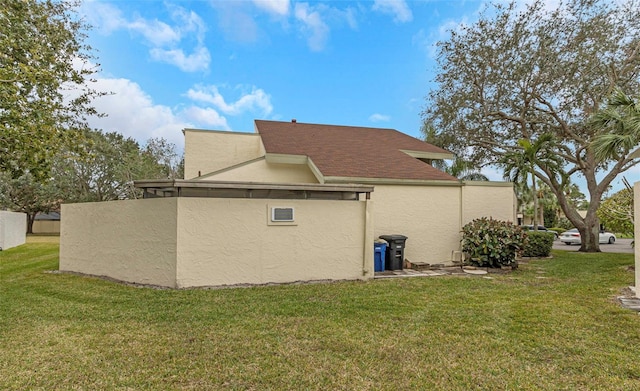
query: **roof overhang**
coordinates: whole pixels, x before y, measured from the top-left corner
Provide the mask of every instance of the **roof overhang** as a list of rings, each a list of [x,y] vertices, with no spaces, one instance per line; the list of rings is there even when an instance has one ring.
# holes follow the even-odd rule
[[[406,185],[429,186],[441,186],[460,187],[464,185],[460,180],[431,180],[409,179],[379,178],[355,177],[338,177],[334,176],[330,177],[324,177],[326,183],[332,183],[336,184],[345,183],[358,183],[378,185]]]
[[[399,150],[414,158],[419,159],[439,160],[446,159],[454,159],[454,154],[450,153],[430,152],[419,151],[407,150]]]
[[[270,183],[195,180],[186,180],[176,179],[174,180],[146,180],[134,181],[134,187],[144,190],[144,198],[171,197],[240,198],[294,199],[318,199],[357,200],[359,194],[366,194],[367,200],[374,189],[373,186],[350,184],[292,184]]]

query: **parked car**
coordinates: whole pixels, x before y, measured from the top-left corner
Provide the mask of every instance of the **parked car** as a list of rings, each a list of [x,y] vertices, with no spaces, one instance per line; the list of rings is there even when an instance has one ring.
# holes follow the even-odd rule
[[[579,230],[575,228],[564,232],[560,236],[560,241],[564,242],[566,245],[577,244],[581,244],[581,240]],[[611,244],[615,243],[616,239],[615,234],[608,232],[599,232],[599,244]]]
[[[540,225],[538,225],[538,229],[536,230],[540,231],[552,233],[554,236],[554,240],[558,238],[558,233],[554,231],[548,229],[544,226]],[[533,231],[533,225],[522,225],[521,228],[526,231]]]

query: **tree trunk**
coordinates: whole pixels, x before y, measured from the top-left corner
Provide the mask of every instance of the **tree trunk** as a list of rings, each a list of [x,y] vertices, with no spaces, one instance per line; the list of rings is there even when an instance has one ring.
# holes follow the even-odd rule
[[[581,246],[579,251],[584,252],[600,252],[599,243],[599,226],[595,225],[591,230],[588,226],[583,228],[584,230],[579,229],[581,237]]]
[[[33,234],[33,226],[35,218],[36,213],[27,213],[27,234]]]
[[[533,220],[532,222],[533,226],[533,230],[536,231],[538,230],[538,221],[537,217],[538,213],[538,200],[536,186],[536,178],[532,169],[531,177],[532,175],[532,183],[533,205]]]
[[[602,191],[594,186],[591,192],[591,200],[585,217],[580,216],[576,208],[569,204],[567,197],[562,192],[562,187],[556,182],[552,188],[556,195],[561,208],[565,215],[578,230],[581,236],[581,246],[579,251],[584,252],[600,252],[599,243],[599,221],[596,212],[600,204],[600,199],[602,195]]]
[[[581,236],[581,246],[579,251],[586,252],[600,252],[599,243],[599,220],[596,213],[596,208],[592,205],[590,205],[585,218],[583,227],[577,227]]]

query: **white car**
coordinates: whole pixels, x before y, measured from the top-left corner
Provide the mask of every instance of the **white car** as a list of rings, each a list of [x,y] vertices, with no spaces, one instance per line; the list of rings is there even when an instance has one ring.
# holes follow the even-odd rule
[[[552,231],[541,225],[538,225],[538,231],[546,232],[550,233],[554,235],[554,240],[558,239],[558,235],[557,232],[553,231]],[[526,231],[533,231],[533,225],[522,225],[521,228]]]
[[[560,241],[565,243],[566,245],[577,244],[581,244],[581,240],[579,230],[575,228],[564,232],[560,236]],[[609,232],[599,232],[599,244],[611,244],[615,243],[616,239],[615,235]]]

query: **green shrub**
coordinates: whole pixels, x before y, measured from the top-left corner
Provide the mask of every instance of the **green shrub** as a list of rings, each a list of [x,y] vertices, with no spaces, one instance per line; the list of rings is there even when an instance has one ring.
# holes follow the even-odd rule
[[[472,264],[479,266],[498,267],[516,265],[516,254],[522,251],[526,242],[527,234],[520,228],[514,225],[510,222],[501,221],[483,217],[472,221],[464,226],[462,230],[463,235],[462,242],[462,251],[469,255]]]
[[[553,244],[554,236],[552,232],[538,231],[529,231],[528,234],[528,240],[524,247],[523,256],[528,257],[548,257],[551,251]]]
[[[566,217],[562,217],[558,219],[555,225],[560,228],[562,228],[565,230],[567,230],[573,228],[573,223],[571,223]]]
[[[556,233],[558,237],[561,233],[562,233],[568,230],[566,228],[558,227],[551,227],[553,228],[548,228],[549,231],[552,231]]]

